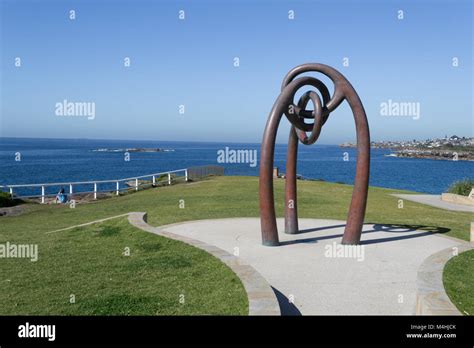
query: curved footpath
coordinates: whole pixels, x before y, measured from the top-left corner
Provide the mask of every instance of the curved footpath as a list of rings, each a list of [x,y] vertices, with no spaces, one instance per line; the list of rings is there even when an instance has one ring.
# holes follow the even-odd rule
[[[444,201],[441,199],[442,195],[418,194],[393,194],[391,195],[400,198],[427,205],[446,210],[454,211],[469,212],[474,213],[474,206],[465,205],[461,204],[458,204],[451,202]]]

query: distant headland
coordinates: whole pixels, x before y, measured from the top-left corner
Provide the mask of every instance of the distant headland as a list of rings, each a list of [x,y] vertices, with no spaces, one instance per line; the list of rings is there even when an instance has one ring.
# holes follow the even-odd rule
[[[443,138],[436,138],[424,140],[398,141],[375,141],[371,142],[371,147],[378,149],[388,149],[393,150],[393,153],[387,156],[409,158],[424,158],[442,160],[459,160],[474,161],[474,137],[461,137],[454,135],[450,137],[446,136]],[[343,148],[352,147],[356,147],[356,144],[350,143],[345,143],[338,145]]]

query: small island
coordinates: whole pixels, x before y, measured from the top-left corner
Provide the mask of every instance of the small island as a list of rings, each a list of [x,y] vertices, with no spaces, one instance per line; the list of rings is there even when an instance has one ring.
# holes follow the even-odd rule
[[[426,140],[396,141],[371,141],[371,148],[380,149],[388,149],[393,150],[393,153],[386,155],[391,157],[414,158],[420,158],[442,160],[457,160],[474,161],[474,137],[459,137],[454,135],[450,137],[446,136],[440,139],[435,138]],[[349,148],[356,147],[356,144],[350,143],[345,143],[338,145],[343,148]]]
[[[95,152],[174,152],[174,149],[151,148],[135,148],[117,149],[102,148],[93,150],[91,151]]]

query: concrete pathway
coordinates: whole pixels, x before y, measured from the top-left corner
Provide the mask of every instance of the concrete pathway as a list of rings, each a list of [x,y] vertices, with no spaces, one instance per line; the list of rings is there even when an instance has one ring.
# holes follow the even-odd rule
[[[256,269],[270,284],[275,290],[284,314],[325,315],[345,315],[349,314],[362,315],[374,314],[389,315],[415,314],[417,270],[427,257],[441,250],[456,246],[462,243],[427,231],[383,225],[364,225],[361,249],[351,249],[355,257],[339,257],[338,251],[345,221],[306,219],[300,219],[300,233],[296,235],[287,235],[280,232],[281,247],[265,247],[261,245],[260,220],[256,218],[237,218],[233,219],[205,220],[163,226],[158,229],[202,241],[216,246],[232,254],[237,254]],[[279,230],[283,232],[283,219],[278,219]]]
[[[410,200],[411,201],[428,205],[438,208],[448,210],[454,211],[469,212],[474,212],[474,207],[442,201],[441,199],[441,195],[417,194],[392,194],[392,195],[402,199]]]

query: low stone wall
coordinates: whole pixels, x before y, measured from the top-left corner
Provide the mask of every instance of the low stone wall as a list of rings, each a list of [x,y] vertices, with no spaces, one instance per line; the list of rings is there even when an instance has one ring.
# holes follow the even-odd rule
[[[418,270],[417,281],[417,288],[416,311],[416,315],[462,315],[450,300],[444,289],[443,278],[443,272],[445,264],[454,256],[453,248],[448,248],[432,255],[425,260]],[[472,249],[474,247],[466,243],[456,246],[458,253]]]
[[[443,193],[440,200],[452,203],[465,205],[474,206],[474,200],[466,196],[459,195],[450,193]]]

